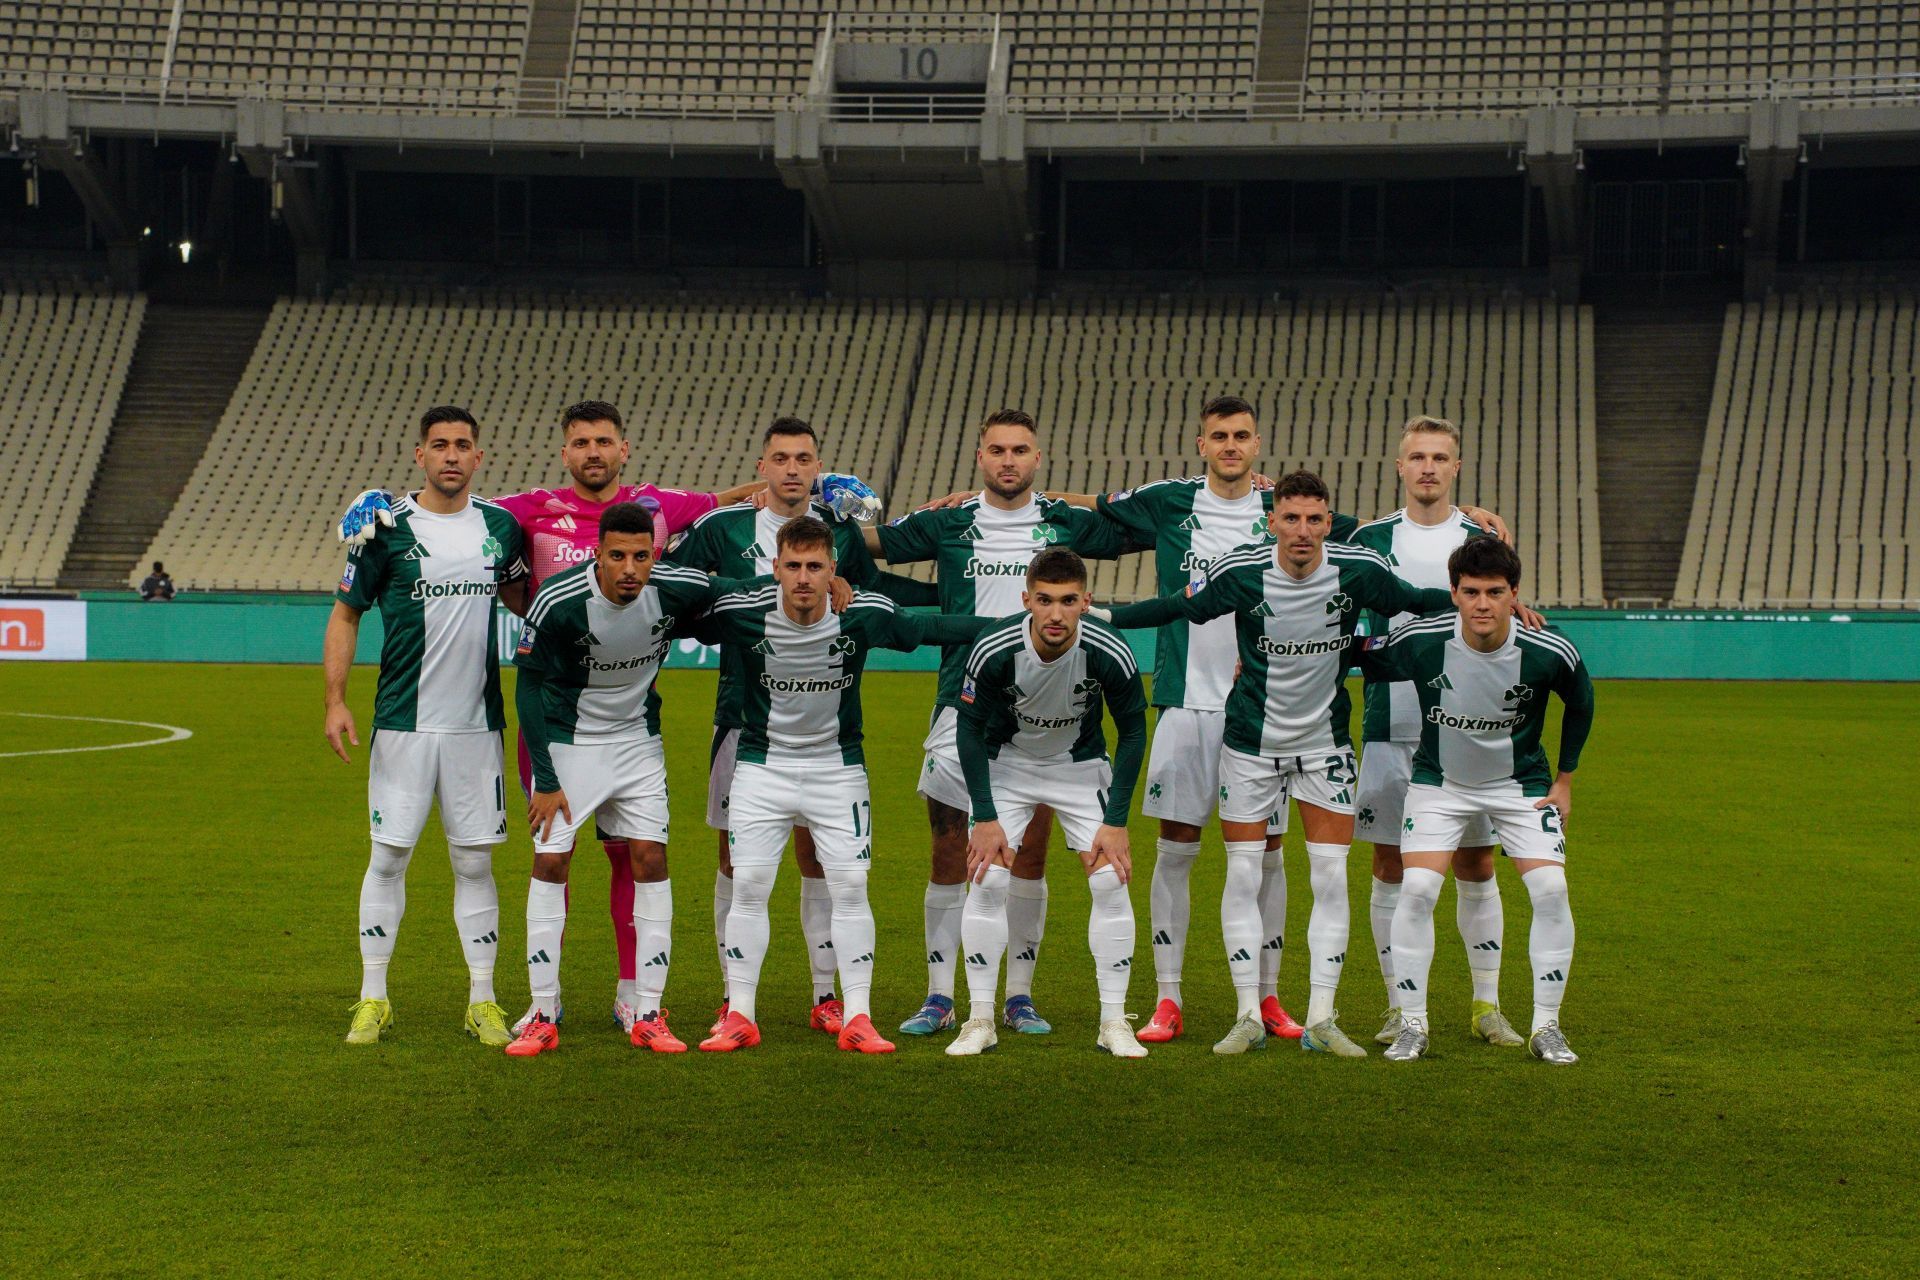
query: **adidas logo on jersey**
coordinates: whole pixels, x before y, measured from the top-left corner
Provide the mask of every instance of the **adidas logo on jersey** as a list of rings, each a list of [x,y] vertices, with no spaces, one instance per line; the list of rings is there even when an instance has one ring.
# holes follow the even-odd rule
[[[957,535],[960,539],[970,541],[979,541],[985,536],[975,521]]]
[[[741,558],[752,560],[771,558],[768,553],[755,543],[741,552]]]
[[[752,646],[752,652],[765,656],[773,656],[775,651],[771,641],[763,638]]]
[[[1190,532],[1199,530],[1201,526],[1200,518],[1196,515],[1189,515],[1175,526],[1180,530]]]
[[[564,515],[553,524],[556,530],[561,532],[572,533],[577,531],[577,524],[571,515]]]
[[[1249,616],[1259,618],[1272,618],[1274,614],[1271,604],[1264,600],[1250,612]]]
[[[417,561],[432,557],[424,545],[416,542],[412,548],[400,558],[404,560]]]
[[[1454,687],[1447,675],[1444,672],[1426,682],[1428,688],[1451,691]]]

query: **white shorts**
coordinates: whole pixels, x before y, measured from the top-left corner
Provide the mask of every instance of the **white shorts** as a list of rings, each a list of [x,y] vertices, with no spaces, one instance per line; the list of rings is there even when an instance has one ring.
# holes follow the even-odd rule
[[[724,831],[729,828],[729,814],[730,795],[734,778],[740,732],[738,728],[722,729],[716,726],[710,748],[709,782],[707,798],[706,821],[709,828]]]
[[[1516,782],[1479,787],[1412,784],[1407,792],[1400,844],[1403,853],[1446,853],[1461,847],[1463,832],[1477,815],[1489,819],[1506,856],[1562,863],[1566,860],[1564,834],[1557,808],[1536,809],[1537,797],[1527,797]]]
[[[448,843],[463,845],[500,844],[507,839],[501,732],[443,733],[376,729],[370,748],[368,793],[371,838],[386,844],[410,848],[417,842],[437,797]]]
[[[1203,711],[1165,707],[1158,712],[1150,754],[1142,812],[1148,816],[1194,826],[1204,826],[1214,812],[1218,799],[1225,718],[1224,711]],[[1268,835],[1281,835],[1286,831],[1288,812],[1284,804],[1269,818]]]
[[[1017,847],[1038,806],[1050,806],[1057,816],[1069,848],[1077,852],[1089,851],[1098,828],[1105,823],[1104,811],[1111,782],[1111,766],[1104,760],[1043,762],[1015,755],[1009,750],[989,763],[994,802],[999,820],[1010,844]]]
[[[556,775],[567,798],[571,821],[556,811],[546,839],[535,838],[536,853],[568,852],[574,847],[577,830],[592,816],[600,839],[667,842],[669,816],[666,766],[662,744],[657,737],[607,743],[550,745]]]
[[[1285,812],[1289,798],[1338,814],[1354,814],[1353,791],[1357,771],[1353,754],[1347,747],[1309,755],[1270,757],[1248,755],[1226,747],[1221,753],[1219,814],[1223,822],[1272,821],[1272,815]]]
[[[957,748],[957,709],[950,707],[936,707],[923,747],[924,756],[917,787],[918,794],[964,812],[970,812],[971,802],[959,760]],[[1018,840],[1017,833],[1009,837]]]
[[[776,767],[750,762],[737,762],[728,810],[730,858],[734,866],[778,865],[795,826],[810,829],[819,861],[826,867],[851,867],[871,861],[872,811],[867,774],[862,766],[831,764]]]
[[[1372,741],[1362,745],[1357,793],[1356,840],[1397,846],[1403,829],[1404,803],[1410,782],[1414,745],[1405,743]],[[1476,815],[1468,823],[1462,834],[1460,847],[1471,848],[1490,847],[1495,843],[1491,821],[1484,815]]]

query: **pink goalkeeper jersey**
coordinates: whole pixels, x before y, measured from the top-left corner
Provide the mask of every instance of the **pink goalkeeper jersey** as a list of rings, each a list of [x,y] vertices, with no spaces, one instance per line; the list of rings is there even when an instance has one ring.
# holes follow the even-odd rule
[[[532,584],[535,591],[551,575],[593,558],[601,515],[611,503],[590,502],[571,489],[538,490],[492,499],[516,518],[527,538]],[[651,498],[661,507],[655,521],[655,546],[663,553],[668,540],[718,505],[716,496],[644,484],[622,486],[612,502],[631,502],[643,497]]]

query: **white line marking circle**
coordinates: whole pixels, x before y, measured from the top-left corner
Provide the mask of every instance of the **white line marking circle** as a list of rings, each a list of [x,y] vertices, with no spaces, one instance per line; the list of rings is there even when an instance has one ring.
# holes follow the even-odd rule
[[[160,723],[97,717],[18,712],[0,712],[5,715],[26,718],[73,721],[140,727],[164,731],[167,736],[133,742],[88,746],[8,752],[0,752],[0,759],[54,754],[64,754],[140,748],[180,741],[193,737],[192,730]]]

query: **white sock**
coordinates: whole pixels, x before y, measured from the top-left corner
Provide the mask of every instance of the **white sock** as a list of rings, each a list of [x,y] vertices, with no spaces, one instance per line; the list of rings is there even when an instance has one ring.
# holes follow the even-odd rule
[[[733,879],[725,873],[717,870],[713,895],[714,935],[724,990],[727,983],[728,965],[726,937],[726,923],[733,899]]]
[[[778,864],[734,868],[732,904],[726,921],[728,991],[730,1010],[753,1022],[757,1020],[756,998],[761,969],[769,946],[770,932],[768,904],[778,871]]]
[[[1387,994],[1387,1003],[1390,1008],[1401,1007],[1395,989],[1396,978],[1392,944],[1393,921],[1402,886],[1373,877],[1369,905],[1369,913],[1373,939],[1380,969]]]
[[[527,945],[529,985],[535,1009],[551,1020],[555,1017],[558,993],[561,951],[567,913],[565,884],[533,879],[530,883],[527,906]]]
[[[961,940],[966,959],[965,969],[970,1000],[969,1018],[985,1018],[992,1022],[996,1015],[996,997],[1001,959],[1007,948],[1010,932],[1009,920],[1010,870],[1004,866],[991,866],[966,896],[961,919]]]
[[[1475,1000],[1498,1005],[1504,924],[1504,914],[1497,877],[1481,882],[1461,880],[1456,877],[1457,907],[1457,922],[1466,950]]]
[[[1259,1000],[1258,987],[1261,932],[1259,886],[1264,840],[1226,841],[1226,872],[1220,910],[1223,943],[1227,954],[1229,971],[1236,998],[1236,1019],[1257,1015]]]
[[[1446,877],[1443,873],[1424,868],[1405,867],[1391,930],[1395,979],[1393,1001],[1408,1024],[1425,1029],[1428,1024],[1428,984],[1435,945],[1433,916]]]
[[[954,958],[961,945],[961,914],[967,891],[964,884],[947,885],[929,882],[923,898],[924,925],[928,972],[928,994],[951,998],[954,990]]]
[[[672,890],[670,879],[657,882],[636,882],[634,900],[637,976],[635,982],[635,1006],[640,1017],[659,1011],[667,980],[671,957]]]
[[[405,877],[412,849],[373,841],[367,870],[364,876],[359,901],[359,943],[363,964],[361,999],[388,999],[387,976],[399,926],[405,910]]]
[[[1008,1001],[1017,995],[1031,996],[1032,981],[1039,948],[1044,936],[1048,899],[1048,886],[1044,877],[1030,880],[1016,877],[1010,881],[1007,909],[1008,935],[1005,994]]]
[[[826,868],[824,884],[830,891],[831,920],[830,927],[838,962],[844,1005],[844,1018],[847,1023],[860,1016],[869,1016],[876,936],[876,928],[867,893],[868,864],[858,863],[849,868]]]
[[[1313,903],[1309,919],[1310,995],[1307,1025],[1316,1025],[1334,1014],[1334,1002],[1349,942],[1350,912],[1347,890],[1348,845],[1307,842]]]
[[[497,888],[492,872],[492,847],[488,845],[469,846],[448,845],[454,880],[453,911],[470,977],[469,1004],[495,1000],[494,979],[499,937],[499,901]]]
[[[1160,837],[1156,846],[1157,855],[1150,887],[1150,918],[1154,959],[1160,999],[1180,1002],[1184,951],[1190,924],[1190,876],[1200,848],[1199,842],[1179,842]]]
[[[1277,986],[1283,955],[1287,897],[1287,883],[1282,849],[1266,849],[1262,856],[1259,900],[1263,943],[1260,954],[1260,982],[1262,995],[1277,998]]]
[[[1558,1020],[1574,949],[1575,933],[1564,867],[1549,864],[1526,873],[1522,878],[1531,898],[1533,913],[1529,948],[1534,980],[1533,1032]]]
[[[802,876],[800,888],[800,913],[803,933],[808,950],[808,959],[812,983],[812,1000],[816,1004],[834,995],[834,978],[837,965],[832,927],[834,901],[826,880]]]
[[[1102,1022],[1124,1017],[1136,932],[1127,886],[1121,883],[1112,867],[1104,867],[1089,877],[1092,904],[1089,917],[1088,940],[1095,964]]]

